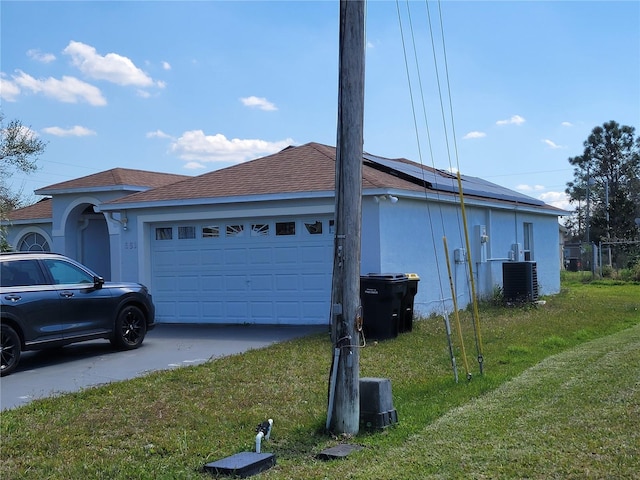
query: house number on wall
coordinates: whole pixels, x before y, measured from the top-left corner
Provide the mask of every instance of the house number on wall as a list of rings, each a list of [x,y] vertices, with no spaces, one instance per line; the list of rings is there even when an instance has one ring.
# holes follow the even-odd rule
[[[124,247],[127,250],[132,250],[137,249],[137,242],[125,242]]]

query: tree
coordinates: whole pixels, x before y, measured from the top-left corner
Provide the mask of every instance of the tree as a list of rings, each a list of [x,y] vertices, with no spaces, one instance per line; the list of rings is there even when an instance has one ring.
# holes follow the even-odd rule
[[[567,159],[574,167],[574,180],[567,183],[566,193],[570,196],[570,203],[579,203],[573,217],[568,223],[569,228],[579,240],[593,242],[612,240],[630,241],[637,237],[639,231],[634,220],[640,216],[640,136],[635,137],[635,127],[621,125],[614,121],[609,121],[600,126],[595,127],[584,144],[584,154]]]
[[[24,126],[19,120],[12,120],[5,127],[4,122],[4,115],[0,112],[0,220],[5,221],[11,211],[23,205],[23,196],[21,191],[13,191],[8,181],[12,174],[17,171],[28,174],[37,170],[37,159],[46,147],[46,143],[37,138],[36,134],[29,128]],[[0,236],[0,250],[8,249],[4,228],[1,229]]]

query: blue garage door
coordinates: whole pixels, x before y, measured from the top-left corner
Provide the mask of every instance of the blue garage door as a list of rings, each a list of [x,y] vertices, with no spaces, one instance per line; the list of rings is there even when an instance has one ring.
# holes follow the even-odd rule
[[[333,225],[329,216],[315,216],[306,218],[271,218],[267,219],[182,222],[154,224],[151,229],[152,258],[152,290],[157,310],[157,321],[164,323],[195,323],[328,324],[331,286],[333,241]]]

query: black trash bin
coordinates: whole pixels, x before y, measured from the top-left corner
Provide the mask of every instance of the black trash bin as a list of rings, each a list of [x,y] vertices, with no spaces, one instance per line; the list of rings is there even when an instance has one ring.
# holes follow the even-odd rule
[[[414,299],[418,289],[418,282],[420,281],[420,277],[414,273],[406,273],[407,281],[407,289],[402,301],[402,315],[399,326],[399,333],[411,332],[413,327],[414,311]]]
[[[407,290],[407,278],[405,274],[392,273],[386,274],[377,273],[360,276],[360,293],[363,310],[363,328],[366,339],[383,340],[397,337],[399,331],[402,314],[402,302]]]

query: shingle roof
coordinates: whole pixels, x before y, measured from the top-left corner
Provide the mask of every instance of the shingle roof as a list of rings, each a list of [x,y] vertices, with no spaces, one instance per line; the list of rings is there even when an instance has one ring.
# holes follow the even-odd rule
[[[36,191],[36,194],[45,195],[56,191],[67,190],[84,190],[93,188],[117,186],[126,186],[148,188],[154,188],[169,184],[190,177],[183,175],[172,174],[147,171],[123,168],[116,168],[109,170],[52,185],[43,188]]]
[[[147,187],[106,203],[104,206],[130,204],[141,206],[147,203],[175,202],[195,200],[263,195],[291,194],[311,192],[331,192],[335,190],[335,164],[336,148],[312,142],[299,146],[290,146],[275,154],[193,177],[119,168],[53,185],[37,191],[57,193],[61,191],[88,189],[109,186]],[[371,161],[364,161],[362,169],[362,189],[394,189],[417,192],[425,191],[424,186],[387,170],[376,168]],[[12,212],[11,219],[47,218],[38,216],[28,217],[24,216],[44,212],[45,206],[36,205]],[[438,176],[444,176],[443,172],[424,166],[403,158],[397,158],[389,161],[404,163]],[[503,203],[514,203],[491,195],[478,195]],[[440,194],[448,196],[452,193],[438,189]],[[548,205],[543,205],[543,209],[554,209]],[[50,201],[48,215],[51,216]]]
[[[277,153],[223,169],[210,172],[165,186],[144,192],[137,193],[109,202],[110,204],[149,202],[252,195],[328,191],[335,190],[335,148],[312,142],[296,147],[289,147]],[[363,165],[363,188],[399,188],[420,191],[422,187]]]
[[[8,215],[9,221],[24,220],[49,219],[52,217],[52,198],[45,198],[32,205],[11,211]]]

